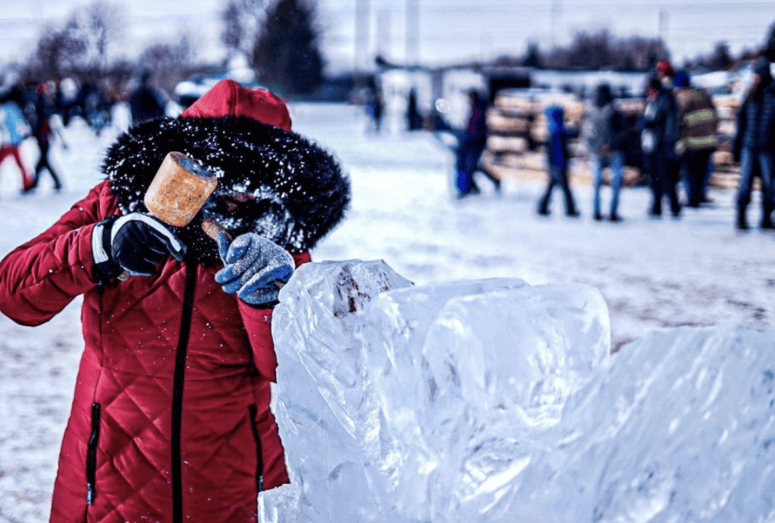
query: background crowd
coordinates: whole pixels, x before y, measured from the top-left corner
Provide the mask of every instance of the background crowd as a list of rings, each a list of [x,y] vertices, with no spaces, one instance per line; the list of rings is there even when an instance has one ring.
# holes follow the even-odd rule
[[[547,183],[537,205],[538,215],[549,215],[553,190],[558,187],[562,192],[565,214],[570,217],[580,216],[571,188],[570,166],[573,161],[568,141],[578,139],[582,145],[593,186],[593,220],[622,221],[620,206],[626,158],[638,157],[637,167],[650,189],[652,196],[648,214],[654,218],[662,217],[664,203],[673,218],[679,218],[683,207],[697,208],[712,203],[708,196],[708,185],[714,170],[712,155],[722,146],[719,137],[719,115],[713,99],[707,91],[693,85],[688,70],[675,70],[668,60],[660,60],[644,84],[642,109],[633,125],[617,106],[616,94],[608,83],[600,83],[588,98],[584,118],[576,127],[568,126],[566,113],[560,105],[549,105],[544,111],[547,130],[545,143]],[[761,55],[751,63],[752,81],[737,112],[731,153],[741,172],[736,197],[736,228],[744,230],[749,228],[747,213],[758,177],[761,208],[759,228],[773,229],[772,215],[775,204],[773,173],[775,153],[775,91],[769,58]],[[500,182],[481,160],[487,139],[486,98],[475,89],[469,93],[471,102],[468,123],[459,135],[454,185],[460,198],[479,193],[475,178],[480,173],[494,180],[500,190]],[[610,186],[610,200],[603,204],[605,185]],[[638,135],[636,145],[631,138],[634,132]]]
[[[545,144],[547,185],[537,204],[538,215],[549,215],[553,188],[561,188],[565,213],[569,217],[580,217],[571,188],[569,166],[573,160],[569,145],[570,140],[579,139],[583,147],[593,186],[593,220],[621,221],[620,207],[625,159],[633,156],[630,149],[637,148],[638,168],[649,185],[652,196],[648,214],[655,219],[662,216],[664,203],[673,218],[679,218],[683,207],[698,208],[711,202],[707,195],[709,181],[714,171],[712,154],[720,148],[718,112],[710,93],[693,85],[688,71],[675,69],[668,60],[658,62],[644,85],[642,109],[635,120],[634,128],[618,107],[614,90],[606,83],[599,84],[589,98],[583,121],[575,128],[567,125],[565,112],[561,106],[549,105],[544,112],[547,129]],[[761,208],[759,228],[773,229],[772,215],[775,204],[773,172],[775,153],[775,93],[770,58],[760,55],[751,63],[752,81],[737,112],[735,133],[731,146],[732,155],[740,170],[736,199],[736,227],[741,230],[749,229],[747,211],[758,177]],[[494,179],[499,189],[500,183],[481,161],[487,138],[485,97],[472,89],[468,124],[460,133],[455,174],[455,183],[459,198],[479,193],[474,177],[480,173]],[[610,186],[610,200],[604,205],[604,188]],[[637,133],[637,144],[633,145],[632,133]]]
[[[89,83],[79,86],[73,84],[66,90],[60,82],[23,83],[17,82],[0,95],[0,165],[8,158],[12,158],[18,167],[21,177],[21,194],[28,194],[36,189],[45,171],[52,178],[54,191],[61,191],[64,179],[52,163],[49,153],[54,140],[58,140],[64,150],[69,148],[65,130],[75,116],[82,118],[97,136],[112,123],[113,105],[119,102],[126,102],[130,111],[132,123],[137,123],[166,115],[167,101],[160,91],[152,86],[152,71],[144,70],[138,78],[138,85],[125,100],[113,93]],[[39,151],[38,160],[33,170],[29,169],[20,153],[20,146],[29,138],[36,142]]]

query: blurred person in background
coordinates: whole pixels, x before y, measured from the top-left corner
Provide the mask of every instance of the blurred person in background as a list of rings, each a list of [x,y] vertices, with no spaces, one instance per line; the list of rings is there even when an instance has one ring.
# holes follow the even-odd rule
[[[710,162],[712,154],[719,147],[717,133],[719,118],[710,95],[703,90],[691,87],[689,72],[680,69],[675,76],[674,81],[679,112],[676,151],[682,165],[687,197],[687,207],[698,208],[706,198],[704,193],[707,178],[710,172]]]
[[[384,111],[384,102],[381,91],[378,87],[373,89],[368,89],[365,102],[366,111],[370,122],[368,129],[372,132],[376,133],[380,133]]]
[[[679,217],[681,209],[676,190],[677,177],[676,172],[675,141],[677,126],[677,103],[670,88],[664,86],[662,81],[657,77],[651,77],[647,83],[645,108],[640,120],[641,144],[645,171],[649,174],[652,193],[652,202],[648,214],[653,217],[662,217],[662,198],[668,196],[672,217]]]
[[[655,66],[655,73],[656,77],[660,80],[661,84],[668,89],[672,89],[674,86],[674,79],[675,71],[670,61],[666,60],[659,60]]]
[[[613,95],[609,84],[601,84],[596,89],[593,102],[593,106],[582,128],[589,156],[590,169],[594,176],[594,219],[599,221],[603,219],[600,194],[603,183],[603,171],[605,167],[610,167],[612,174],[611,182],[612,196],[608,218],[614,222],[622,220],[618,213],[619,198],[623,180],[623,173],[628,127],[623,115],[615,108]]]
[[[111,123],[111,114],[113,102],[108,97],[104,89],[97,84],[92,83],[88,83],[83,86],[82,92],[83,106],[83,114],[84,118],[96,136],[100,136],[101,132]]]
[[[61,121],[55,111],[52,88],[47,83],[41,83],[36,87],[35,120],[32,130],[40,151],[40,156],[35,168],[33,188],[37,187],[44,169],[49,173],[54,183],[54,190],[58,192],[62,189],[62,180],[53,167],[49,158],[52,134],[58,136],[64,149],[68,149],[69,147],[62,131]]]
[[[564,109],[558,106],[550,106],[545,111],[548,128],[548,141],[546,145],[548,178],[546,191],[539,201],[537,211],[539,215],[546,216],[550,214],[549,205],[554,187],[559,185],[563,192],[565,204],[565,211],[567,216],[572,217],[580,216],[576,208],[573,196],[569,186],[568,174],[570,157],[568,146],[568,139],[579,136],[575,130],[566,128],[564,122]]]
[[[166,112],[166,104],[163,97],[159,91],[152,86],[152,72],[149,70],[144,70],[140,77],[140,83],[138,87],[129,97],[129,104],[133,125],[149,120],[165,116]]]
[[[54,84],[54,104],[55,110],[60,116],[64,127],[68,126],[72,116],[73,102],[65,93],[65,90],[61,80],[57,78]]]
[[[746,214],[747,207],[750,202],[754,179],[757,169],[761,176],[762,215],[760,224],[761,228],[768,229],[773,228],[771,215],[773,210],[773,177],[775,170],[775,88],[768,58],[763,55],[753,63],[753,84],[737,114],[737,130],[734,142],[733,153],[736,161],[740,162],[740,180],[737,195],[737,228],[742,230],[748,229]]]
[[[486,120],[487,100],[477,89],[468,90],[469,114],[466,127],[461,132],[456,153],[456,175],[455,180],[459,198],[471,194],[477,194],[481,192],[474,179],[474,173],[478,167],[480,159],[485,149],[487,140],[487,125]],[[500,191],[500,180],[483,171],[486,176],[494,183],[496,190]]]
[[[422,116],[419,111],[416,88],[412,87],[409,92],[407,100],[406,118],[407,126],[407,130],[412,131],[421,130],[423,126],[422,121]]]
[[[22,192],[26,193],[32,190],[35,182],[32,175],[25,165],[20,153],[20,146],[30,134],[30,127],[22,111],[23,96],[19,86],[15,86],[0,98],[0,117],[2,121],[0,128],[0,166],[11,155],[19,168],[22,180]]]

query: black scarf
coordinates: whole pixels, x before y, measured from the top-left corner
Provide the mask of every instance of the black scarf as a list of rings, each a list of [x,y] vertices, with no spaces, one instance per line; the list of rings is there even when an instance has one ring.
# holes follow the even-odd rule
[[[189,226],[174,230],[188,248],[189,256],[200,263],[213,264],[219,260],[215,242],[200,229],[203,218],[213,218],[230,231],[234,237],[246,232],[257,232],[296,254],[309,250],[341,221],[350,200],[349,181],[335,158],[321,147],[293,132],[288,132],[246,117],[226,117],[217,119],[201,118],[161,118],[139,124],[120,136],[108,150],[102,170],[112,182],[112,187],[122,213],[147,212],[142,198],[167,153],[171,151],[178,151],[191,157],[216,174],[219,185]],[[231,213],[224,201],[225,195],[234,193],[244,194],[253,198]]]

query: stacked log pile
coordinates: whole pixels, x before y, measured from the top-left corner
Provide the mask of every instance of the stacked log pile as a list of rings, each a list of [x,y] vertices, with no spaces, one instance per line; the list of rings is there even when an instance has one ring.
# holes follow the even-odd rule
[[[566,127],[580,131],[586,115],[586,104],[572,94],[559,93],[538,98],[516,91],[500,91],[487,113],[488,134],[487,147],[481,162],[481,167],[500,179],[511,178],[529,182],[546,182],[546,156],[543,148],[548,136],[545,109],[553,104],[564,108]],[[714,174],[710,183],[715,187],[735,188],[739,177],[739,166],[732,161],[731,144],[735,129],[735,117],[739,103],[734,96],[713,97],[721,120],[719,127],[721,146],[713,156]],[[570,163],[571,184],[592,184],[592,178],[582,140],[575,139],[570,142],[571,155],[576,159]],[[616,100],[617,108],[633,122],[643,112],[643,99]],[[631,186],[643,181],[643,175],[638,167],[626,166],[624,176],[624,184]]]
[[[719,128],[720,148],[713,154],[714,174],[709,183],[716,187],[733,189],[737,188],[740,176],[739,167],[733,160],[732,145],[736,131],[736,117],[740,104],[737,97],[730,95],[724,96],[714,96],[714,102],[720,119]]]

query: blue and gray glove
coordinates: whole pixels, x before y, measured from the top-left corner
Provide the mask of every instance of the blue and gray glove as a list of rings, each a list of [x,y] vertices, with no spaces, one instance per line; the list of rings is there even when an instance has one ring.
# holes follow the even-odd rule
[[[131,213],[123,216],[107,218],[95,226],[92,233],[92,248],[98,279],[102,280],[117,277],[124,269],[131,275],[149,276],[153,274],[158,263],[169,255],[182,262],[187,248],[164,223],[149,215],[138,213]]]
[[[290,279],[295,265],[292,256],[283,248],[271,241],[255,233],[242,234],[230,243],[229,237],[224,233],[220,233],[217,238],[219,252],[225,266],[215,274],[215,281],[222,285],[224,292],[231,294],[236,292],[238,297],[247,304],[265,307],[270,307],[277,303],[280,288]]]

